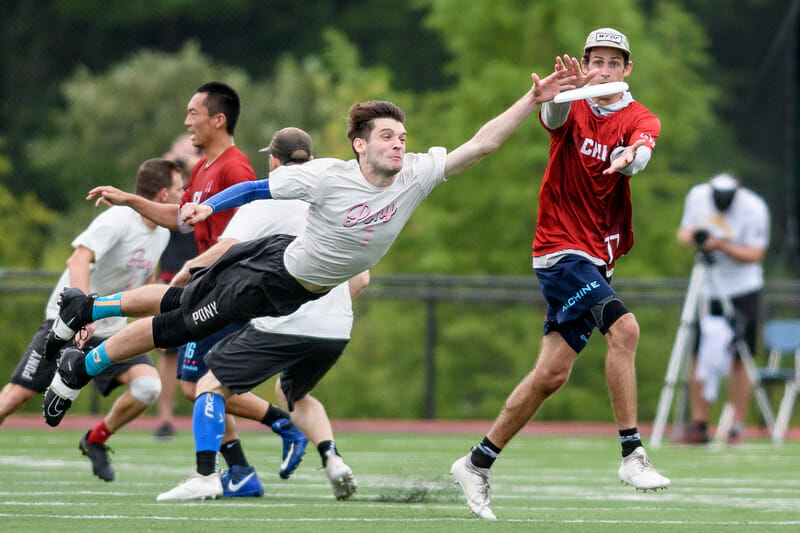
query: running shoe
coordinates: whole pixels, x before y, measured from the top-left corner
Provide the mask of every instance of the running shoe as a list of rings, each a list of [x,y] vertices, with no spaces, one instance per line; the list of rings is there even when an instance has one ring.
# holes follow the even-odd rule
[[[87,431],[80,440],[79,445],[79,449],[83,455],[88,457],[91,462],[94,475],[107,482],[113,481],[115,477],[115,471],[109,460],[108,454],[111,449],[107,446],[103,444],[99,444],[89,441],[88,438],[90,431]]]
[[[631,454],[624,458],[618,471],[619,478],[623,484],[633,486],[638,490],[646,491],[651,490],[667,489],[670,484],[670,480],[659,473],[650,461],[644,448],[640,445]]]
[[[283,418],[274,422],[271,426],[272,430],[282,438],[283,443],[282,458],[282,462],[280,466],[279,475],[282,479],[288,479],[297,468],[301,462],[307,446],[308,440],[299,428],[288,418]]]
[[[356,492],[358,487],[357,482],[353,475],[350,467],[344,463],[343,459],[338,455],[329,452],[326,456],[324,471],[330,482],[332,487],[334,496],[338,500],[347,500]]]
[[[496,520],[496,516],[489,507],[491,500],[491,488],[489,483],[490,469],[473,466],[470,453],[454,462],[450,471],[456,485],[460,486],[467,500],[468,507],[473,514],[484,520]]]
[[[79,289],[67,286],[60,294],[58,303],[59,307],[59,313],[46,337],[44,352],[46,359],[51,360],[56,359],[60,351],[75,335],[82,327],[92,321],[92,307],[96,295],[88,296]]]
[[[223,488],[223,497],[245,497],[250,496],[259,497],[264,495],[264,488],[252,465],[246,467],[234,465],[221,474],[221,481]]]
[[[205,476],[196,472],[183,480],[179,485],[172,489],[157,496],[157,501],[186,500],[196,500],[215,499],[219,497],[223,494],[223,488],[220,479],[220,475],[218,471]]]

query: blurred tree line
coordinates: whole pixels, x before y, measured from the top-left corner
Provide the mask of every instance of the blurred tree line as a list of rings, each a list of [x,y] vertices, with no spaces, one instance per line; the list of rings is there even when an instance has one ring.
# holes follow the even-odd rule
[[[479,0],[339,1],[172,0],[125,2],[50,0],[8,0],[0,41],[0,91],[0,213],[10,230],[0,235],[0,267],[63,268],[70,241],[98,211],[83,198],[92,186],[109,183],[130,190],[139,162],[166,152],[172,139],[182,133],[186,104],[198,85],[213,78],[231,83],[244,103],[235,141],[249,155],[259,176],[266,176],[266,161],[258,151],[278,128],[294,124],[311,132],[317,156],[352,157],[343,122],[350,103],[368,98],[397,101],[407,113],[410,152],[438,144],[452,149],[467,140],[483,123],[519,98],[530,85],[530,72],[550,73],[556,54],[580,55],[587,32],[598,26],[616,26],[630,37],[634,70],[628,79],[633,95],[662,118],[662,134],[648,171],[632,179],[636,248],[617,266],[618,277],[686,277],[693,257],[674,240],[688,187],[721,170],[732,170],[771,201],[776,222],[786,220],[781,174],[785,172],[785,102],[768,100],[783,72],[780,58],[765,73],[763,60],[775,39],[775,27],[789,11],[789,0],[677,0],[657,1],[609,0],[601,5],[581,1]],[[373,273],[530,275],[530,246],[535,228],[538,188],[547,159],[548,135],[533,117],[495,154],[436,191],[416,213],[395,246]],[[448,380],[439,390],[442,416],[492,417],[510,389],[531,365],[540,339],[541,311],[454,306],[444,309],[439,343],[440,365]],[[352,345],[336,370],[320,386],[320,396],[342,389],[360,391],[335,416],[417,416],[422,352],[423,310],[414,304],[371,304],[360,307]],[[569,394],[542,417],[609,418],[604,384],[602,341],[594,341],[576,370]],[[645,312],[640,373],[644,391],[660,386],[667,355],[663,340],[674,335],[676,310]],[[14,343],[3,350],[1,367],[7,375],[26,344]],[[20,316],[11,303],[0,304],[0,330]],[[644,400],[643,418],[655,407]]]

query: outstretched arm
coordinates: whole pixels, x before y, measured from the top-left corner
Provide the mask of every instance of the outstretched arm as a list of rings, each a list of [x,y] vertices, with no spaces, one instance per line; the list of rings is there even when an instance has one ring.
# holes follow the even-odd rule
[[[532,73],[533,85],[525,95],[505,111],[485,124],[469,141],[448,153],[446,161],[445,174],[447,178],[452,178],[476,163],[481,159],[495,151],[526,118],[534,112],[539,104],[550,100],[561,91],[574,88],[573,82],[575,77],[568,68],[557,68],[555,72],[543,79],[539,78],[536,73]]]
[[[240,182],[205,200],[202,204],[188,203],[184,204],[180,214],[181,218],[186,224],[193,225],[204,220],[214,213],[235,208],[255,200],[272,198],[269,187],[269,179],[264,180]]]
[[[103,204],[110,206],[115,205],[124,205],[132,208],[154,223],[172,230],[179,230],[178,216],[179,212],[179,205],[154,202],[136,194],[125,192],[111,186],[100,186],[89,191],[86,200],[96,199],[95,206]]]

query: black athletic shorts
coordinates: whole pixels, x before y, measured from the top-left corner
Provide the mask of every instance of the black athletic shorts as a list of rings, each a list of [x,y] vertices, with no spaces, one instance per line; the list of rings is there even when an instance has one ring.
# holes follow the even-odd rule
[[[247,392],[280,372],[281,385],[288,404],[289,411],[293,410],[295,402],[309,393],[337,361],[349,341],[345,339],[329,339],[261,332],[249,324],[239,331],[228,336],[213,347],[205,357],[206,364],[220,382],[232,392],[238,395]]]
[[[742,295],[730,299],[735,311],[735,319],[734,330],[737,335],[736,339],[743,338],[749,348],[751,355],[755,354],[757,335],[757,330],[760,306],[760,290]],[[723,309],[720,300],[710,300],[710,314],[714,316],[723,316]],[[700,338],[699,319],[695,327],[695,340],[694,353],[696,357],[699,346]],[[740,356],[738,350],[734,350],[734,356],[739,359]]]
[[[40,327],[32,339],[11,377],[10,382],[42,394],[51,383],[57,368],[57,361],[48,361],[43,354],[46,337],[52,326],[54,320],[46,320],[41,323]],[[129,368],[138,364],[147,364],[151,366],[155,366],[149,355],[143,354],[116,364],[106,369],[94,378],[95,383],[99,391],[106,396],[118,386],[122,384],[114,378]],[[106,339],[94,337],[85,342],[84,351],[94,348]]]
[[[188,331],[196,338],[203,338],[232,322],[244,321],[263,316],[284,316],[292,313],[305,303],[323,296],[308,291],[289,274],[284,265],[283,255],[286,248],[296,237],[281,234],[239,243],[233,246],[212,266],[192,270],[192,275],[181,296],[181,312]]]

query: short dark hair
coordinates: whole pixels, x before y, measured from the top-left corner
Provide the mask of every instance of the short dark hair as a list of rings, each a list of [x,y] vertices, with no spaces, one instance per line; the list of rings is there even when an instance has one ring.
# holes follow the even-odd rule
[[[240,101],[238,96],[234,89],[227,85],[221,82],[212,81],[203,84],[196,89],[196,93],[206,93],[207,95],[203,103],[207,107],[210,117],[219,113],[225,114],[226,119],[226,130],[228,134],[233,135],[235,127],[237,123],[240,112]]]
[[[624,67],[627,67],[629,60],[630,55],[623,50],[619,49],[619,51],[623,57],[623,63]],[[585,50],[583,57],[583,59],[588,65],[590,54],[594,47]]]
[[[374,127],[374,120],[380,118],[388,118],[396,120],[401,123],[405,123],[405,116],[402,110],[396,104],[386,101],[369,101],[353,104],[349,109],[347,123],[347,136],[351,143],[351,148],[355,138],[368,139]],[[354,152],[358,159],[358,155],[353,147]]]
[[[180,168],[177,163],[171,160],[160,158],[156,158],[147,160],[141,164],[137,172],[135,193],[149,200],[153,200],[161,190],[170,188],[173,183],[173,173],[180,173]]]

